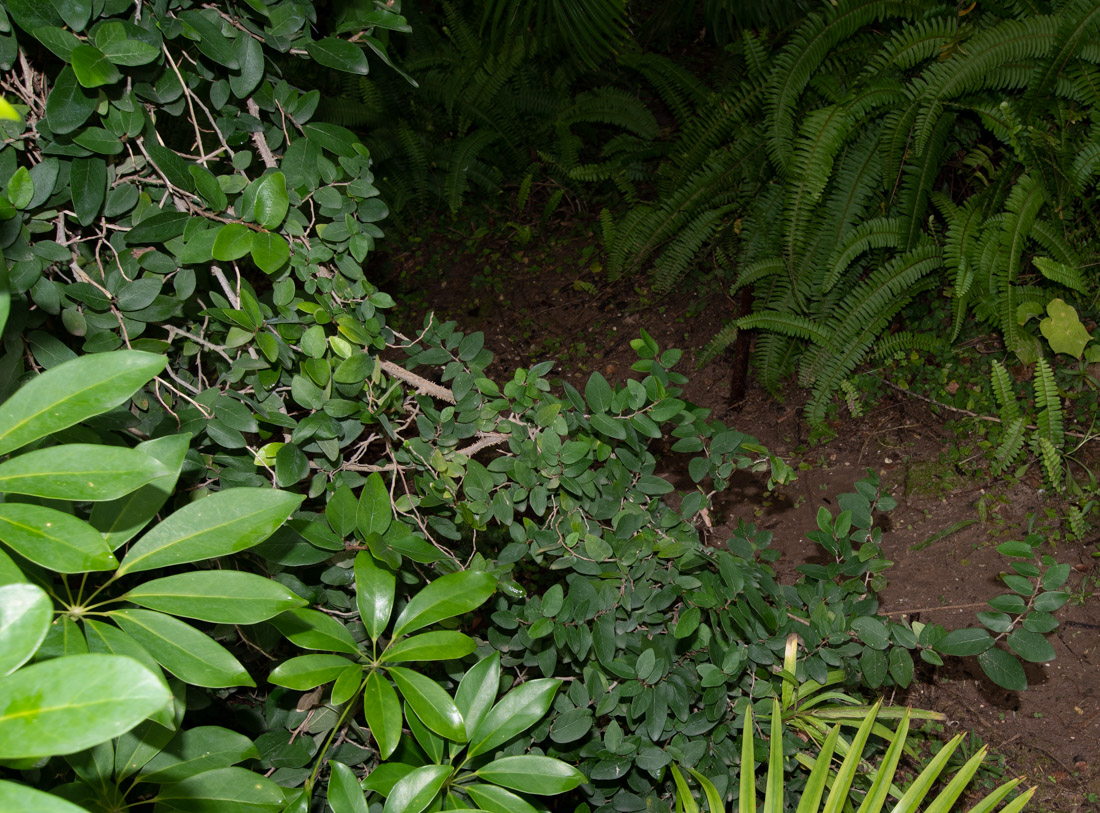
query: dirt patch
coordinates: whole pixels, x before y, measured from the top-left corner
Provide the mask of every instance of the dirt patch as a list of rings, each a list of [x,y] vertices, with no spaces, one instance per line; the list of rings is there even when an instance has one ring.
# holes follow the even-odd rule
[[[750,384],[744,402],[732,411],[727,404],[734,365],[723,356],[697,369],[698,354],[737,307],[723,289],[685,285],[668,296],[657,296],[636,278],[611,283],[603,273],[593,219],[577,216],[540,229],[493,215],[476,222],[436,220],[413,236],[393,235],[381,271],[384,289],[404,295],[402,331],[413,333],[428,311],[458,322],[462,331],[482,331],[497,358],[489,372],[501,380],[539,360],[556,359],[559,376],[580,389],[593,369],[618,382],[628,376],[636,356],[628,344],[644,327],[662,347],[685,350],[679,369],[691,378],[683,396],[740,430],[753,435],[799,470],[799,480],[779,493],[765,493],[762,481],[744,475],[720,496],[714,509],[715,537],[722,538],[739,517],[773,532],[783,579],[793,581],[794,567],[816,553],[804,533],[814,529],[819,506],[835,507],[837,498],[870,468],[880,475],[898,501],[883,547],[894,562],[882,599],[885,612],[953,628],[973,625],[986,600],[1005,591],[997,578],[1008,562],[994,548],[1003,541],[1051,531],[1053,506],[1036,480],[1011,483],[978,474],[966,438],[913,397],[893,392],[859,418],[838,419],[835,439],[815,446],[801,414],[805,394],[791,386],[780,401]],[[991,747],[1006,777],[1023,774],[1041,790],[1029,810],[1059,813],[1100,810],[1100,681],[1100,611],[1094,553],[1097,544],[1061,541],[1051,554],[1075,566],[1067,588],[1074,598],[1058,615],[1062,625],[1051,637],[1058,658],[1050,664],[1027,664],[1029,689],[1020,695],[1005,692],[988,681],[976,666],[958,662],[920,672],[921,681],[893,700],[948,713],[952,730],[972,731]]]

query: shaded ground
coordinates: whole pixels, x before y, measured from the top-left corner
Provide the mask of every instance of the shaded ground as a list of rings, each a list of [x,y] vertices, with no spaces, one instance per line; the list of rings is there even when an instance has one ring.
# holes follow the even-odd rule
[[[1022,539],[1030,529],[1056,540],[1055,558],[1075,566],[1067,588],[1075,596],[1058,615],[1062,624],[1051,637],[1058,656],[1052,664],[1027,664],[1029,690],[1017,696],[995,687],[975,665],[958,662],[923,673],[923,680],[896,701],[947,712],[953,730],[970,731],[989,744],[1005,777],[1024,773],[1041,791],[1029,810],[1057,813],[1100,810],[1100,604],[1095,541],[1059,543],[1058,505],[1043,499],[1037,474],[1014,484],[986,477],[979,461],[968,460],[966,429],[947,425],[918,399],[897,392],[868,407],[863,417],[836,423],[837,439],[813,446],[801,410],[804,394],[791,387],[783,404],[751,385],[739,410],[727,409],[732,364],[724,357],[696,370],[698,352],[737,308],[724,291],[684,291],[658,298],[635,280],[611,284],[603,276],[592,224],[580,218],[540,230],[491,217],[478,224],[463,220],[417,227],[417,237],[390,236],[390,253],[382,269],[385,290],[407,292],[404,312],[418,315],[402,328],[413,332],[427,310],[457,321],[463,331],[482,330],[496,357],[491,373],[503,381],[517,367],[546,359],[557,359],[560,376],[582,389],[589,372],[597,369],[614,381],[628,376],[635,356],[628,343],[644,327],[664,349],[677,346],[686,352],[678,369],[691,377],[684,396],[781,454],[799,469],[799,480],[778,494],[765,494],[761,482],[745,477],[720,498],[714,514],[719,524],[748,519],[774,532],[774,546],[785,554],[777,566],[789,581],[793,567],[815,552],[803,535],[814,528],[818,507],[830,504],[870,467],[880,474],[898,500],[884,548],[895,563],[883,598],[884,610],[952,628],[973,625],[986,600],[1005,591],[996,578],[1008,562],[993,549],[1006,539]],[[975,522],[943,537],[942,532],[970,520]],[[728,535],[721,525],[714,530],[719,539]]]

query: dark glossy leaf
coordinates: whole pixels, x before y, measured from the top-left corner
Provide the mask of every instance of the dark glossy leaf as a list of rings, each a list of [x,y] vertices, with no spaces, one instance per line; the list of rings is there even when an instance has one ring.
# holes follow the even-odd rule
[[[273,684],[301,691],[306,691],[333,681],[347,668],[356,665],[343,656],[327,654],[314,654],[291,658],[280,663],[270,674],[268,679]]]
[[[557,679],[535,679],[522,684],[509,692],[489,711],[471,736],[469,753],[471,757],[490,752],[516,735],[532,726],[545,715],[560,684]]]
[[[167,688],[143,666],[128,658],[107,655],[87,654],[52,659],[24,667],[0,680],[0,760],[70,754],[116,737],[132,728],[172,699]]]
[[[212,688],[255,685],[245,669],[225,648],[195,628],[169,615],[142,609],[113,610],[108,614],[121,628],[131,636],[165,669],[190,684]]]
[[[335,619],[318,611],[309,609],[294,609],[286,612],[272,619],[271,623],[291,642],[302,648],[317,650],[328,650],[355,655],[359,655],[359,649],[347,629]]]
[[[403,667],[389,667],[388,672],[401,694],[427,728],[441,736],[456,742],[464,742],[466,738],[462,717],[449,695],[434,681],[420,673]]]
[[[215,570],[180,573],[146,582],[126,593],[122,598],[140,606],[174,615],[216,623],[235,624],[252,624],[269,619],[287,610],[304,606],[307,602],[276,581],[253,574],[229,570]]]
[[[191,217],[183,212],[165,211],[153,215],[147,218],[126,233],[125,240],[128,245],[138,245],[152,243],[162,243],[182,235]]]
[[[360,616],[372,641],[376,642],[387,626],[392,610],[395,591],[396,577],[391,571],[379,566],[369,552],[361,551],[356,554],[354,565],[354,574],[356,590],[356,601]]]
[[[159,784],[178,782],[204,772],[234,765],[251,758],[258,758],[258,751],[250,739],[241,733],[217,726],[201,726],[180,731],[166,746],[141,769],[140,774],[143,781]]]
[[[56,509],[31,504],[5,503],[0,505],[0,541],[29,560],[58,573],[78,573],[116,569],[118,563],[103,537],[95,528],[71,515]]]
[[[357,508],[356,521],[357,527],[364,537],[372,533],[384,534],[391,524],[393,517],[393,512],[389,493],[384,481],[379,473],[373,472],[367,478],[362,487]]]
[[[442,620],[464,614],[483,604],[495,591],[496,579],[488,573],[472,571],[464,571],[444,575],[428,585],[411,598],[396,620],[393,633],[394,639]]]
[[[157,794],[158,803],[165,806],[165,810],[176,811],[183,813],[228,813],[233,810],[242,813],[278,813],[283,809],[284,801],[283,791],[275,782],[259,774],[237,767],[226,767],[197,774],[177,783],[163,786]]]
[[[302,496],[265,488],[240,488],[218,492],[184,506],[147,533],[132,546],[119,568],[120,573],[141,571],[228,555],[250,548],[264,540],[284,522],[303,500]]]
[[[501,758],[486,765],[476,771],[476,775],[485,780],[501,786],[539,795],[554,795],[566,792],[575,788],[587,781],[585,776],[578,770],[564,762],[549,757],[533,755],[522,755]]]
[[[0,677],[11,674],[31,658],[45,638],[49,628],[53,612],[53,602],[43,590],[35,585],[18,583],[0,586]]]
[[[382,759],[388,759],[397,747],[401,738],[403,718],[399,699],[395,690],[385,678],[377,671],[372,671],[367,677],[362,702],[367,723],[375,739]]]
[[[49,447],[25,453],[0,464],[0,491],[54,499],[95,501],[116,499],[153,480],[170,473],[158,460],[131,449],[90,444],[69,444],[63,446]]]
[[[422,813],[434,800],[451,774],[452,767],[442,765],[426,765],[410,772],[392,787],[383,808],[383,813]]]
[[[364,793],[354,772],[351,768],[338,761],[329,760],[330,776],[327,792],[327,801],[334,813],[369,813]]]
[[[413,636],[396,641],[382,653],[381,661],[389,662],[429,661],[459,659],[474,652],[477,646],[475,641],[464,633],[453,631],[435,631]]]
[[[497,696],[500,677],[500,655],[496,651],[473,666],[462,678],[455,696],[455,703],[464,719],[466,733],[469,738],[491,708]]]

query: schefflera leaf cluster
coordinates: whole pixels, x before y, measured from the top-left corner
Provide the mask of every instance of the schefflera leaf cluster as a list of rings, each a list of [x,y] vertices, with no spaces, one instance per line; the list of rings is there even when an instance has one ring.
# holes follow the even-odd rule
[[[283,794],[270,780],[233,765],[254,751],[248,739],[227,730],[181,731],[184,686],[225,689],[256,684],[238,658],[193,621],[226,624],[254,624],[306,603],[289,589],[257,574],[234,570],[184,568],[246,550],[272,534],[302,502],[300,496],[268,489],[230,489],[185,504],[145,530],[173,494],[188,445],[188,435],[171,435],[130,446],[102,443],[57,443],[75,424],[119,406],[165,367],[166,358],[136,350],[78,357],[30,379],[0,406],[0,537],[0,673],[0,757],[11,767],[31,768],[42,759],[64,754],[79,780],[56,790],[63,797],[93,807],[125,801],[124,781],[162,784],[162,795],[196,803],[226,789],[276,810]],[[20,784],[0,783],[0,807],[22,809],[65,810],[59,801],[36,795]],[[216,742],[220,756],[181,766],[189,743],[195,739],[209,750]]]
[[[288,611],[273,622],[289,641],[302,648],[329,652],[297,656],[280,663],[268,677],[273,684],[304,692],[331,683],[329,703],[342,708],[341,721],[361,707],[381,762],[362,783],[362,789],[386,797],[385,810],[391,813],[419,813],[440,797],[447,797],[449,808],[489,805],[487,809],[534,810],[516,791],[541,795],[564,793],[586,780],[582,773],[565,762],[538,754],[510,754],[493,758],[496,751],[544,717],[561,680],[544,678],[524,682],[495,702],[501,681],[499,654],[494,653],[480,660],[459,681],[454,697],[419,664],[460,660],[474,653],[478,642],[461,631],[446,629],[421,631],[478,609],[496,590],[497,577],[474,569],[444,574],[410,596],[394,617],[397,574],[367,550],[358,550],[353,565],[356,606],[366,639],[357,642],[347,627],[320,612],[304,609]],[[362,491],[355,515],[367,535],[386,531],[392,519],[392,507],[379,475],[372,474]],[[330,805],[341,813],[342,787],[355,779],[346,765],[332,760],[333,777],[328,792]],[[391,759],[409,732],[417,746],[405,742],[400,760]],[[311,782],[307,782],[301,798],[308,798]],[[331,731],[329,742],[339,729],[339,723]]]

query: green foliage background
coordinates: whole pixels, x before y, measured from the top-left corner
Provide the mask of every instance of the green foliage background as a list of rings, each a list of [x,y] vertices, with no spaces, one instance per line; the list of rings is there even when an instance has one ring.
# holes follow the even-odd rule
[[[749,713],[780,715],[772,738],[796,787],[805,782],[805,738],[821,743],[821,719],[792,692],[909,685],[917,662],[971,654],[1001,686],[1026,688],[1021,660],[1046,662],[1069,568],[1038,553],[1038,538],[1001,545],[1015,573],[972,630],[905,624],[880,615],[876,596],[889,569],[873,514],[894,504],[870,476],[809,532],[828,564],[804,566],[795,585],[776,582],[768,534],[743,523],[721,549],[704,545],[697,524],[737,470],[751,470],[774,487],[792,479],[785,462],[681,397],[680,353],[639,336],[634,378],[616,387],[595,372],[582,390],[551,387],[549,361],[494,382],[483,338],[430,318],[412,337],[387,322],[394,300],[372,283],[372,260],[392,203],[411,214],[439,199],[456,210],[470,190],[515,184],[522,205],[537,191],[548,210],[591,187],[618,192],[624,207],[602,218],[612,274],[652,267],[658,288],[672,287],[702,250],[741,266],[736,285],[755,285],[756,310],[735,327],[766,329],[757,354],[764,380],[775,384],[800,358],[813,420],[909,299],[952,275],[957,312],[995,300],[989,316],[1020,355],[1030,346],[1012,308],[1048,293],[1020,276],[1031,242],[1052,256],[1038,267],[1059,291],[1083,291],[1078,230],[1038,216],[1045,206],[1068,217],[1091,173],[1092,130],[1074,107],[1089,91],[1088,8],[1065,3],[1047,13],[1002,8],[972,19],[892,2],[843,3],[806,15],[797,4],[760,23],[795,26],[781,33],[751,33],[736,4],[703,3],[702,13],[728,41],[738,81],[715,89],[634,41],[623,4],[593,5],[589,27],[570,3],[534,3],[529,15],[508,16],[506,4],[442,7],[441,16],[361,1],[323,8],[301,0],[231,3],[11,0],[0,9],[1,87],[23,119],[0,121],[0,456],[0,807],[43,810],[294,811],[546,810],[542,797],[564,794],[574,809],[639,810],[668,802],[671,763],[693,767],[730,800],[739,796],[728,767],[770,760],[739,745]],[[943,188],[958,149],[986,173],[982,189],[953,199]],[[681,490],[658,474],[657,442],[684,458],[691,483]],[[638,29],[655,43],[672,31],[655,19]],[[1020,90],[996,109],[973,94]],[[921,340],[903,333],[878,343],[880,352]],[[584,53],[562,60],[562,45],[587,36]]]

